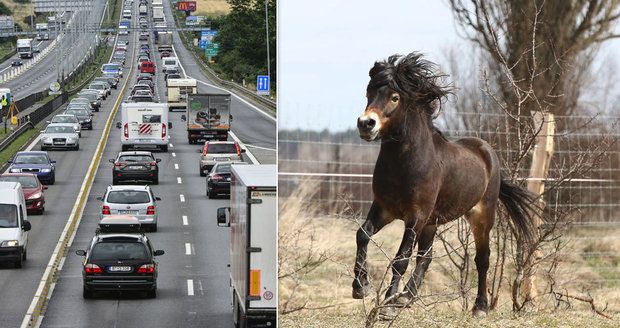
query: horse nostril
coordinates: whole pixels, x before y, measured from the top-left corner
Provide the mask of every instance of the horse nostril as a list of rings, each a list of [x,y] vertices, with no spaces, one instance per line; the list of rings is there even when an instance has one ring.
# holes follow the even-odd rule
[[[376,121],[373,119],[368,119],[366,124],[368,128],[372,129],[376,125]]]
[[[372,129],[375,127],[376,123],[376,121],[375,120],[371,118],[367,118],[363,119],[362,118],[358,118],[358,120],[357,124],[359,129]]]

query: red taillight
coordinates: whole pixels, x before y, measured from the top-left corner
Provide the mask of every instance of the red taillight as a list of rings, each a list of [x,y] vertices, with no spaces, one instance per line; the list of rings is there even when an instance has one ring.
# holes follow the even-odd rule
[[[116,162],[114,163],[115,167],[122,167],[126,166],[126,163],[118,162]]]
[[[235,145],[236,151],[238,156],[240,156],[240,148],[238,144],[236,142]]]
[[[102,214],[104,215],[108,215],[112,214],[110,212],[110,208],[109,206],[105,206],[105,204],[102,208]]]
[[[137,272],[140,273],[153,273],[155,272],[155,268],[154,264],[144,264],[139,268]]]
[[[102,273],[102,270],[98,265],[89,263],[84,266],[84,269],[85,273],[91,274],[96,273]]]
[[[166,137],[166,124],[162,124],[162,139]]]
[[[212,180],[222,180],[223,178],[222,176],[218,175],[213,175],[212,178]]]
[[[124,135],[125,139],[128,139],[129,135],[128,137],[128,123],[125,123],[124,128]]]
[[[148,206],[147,208],[146,215],[155,215],[155,207],[153,206]]]
[[[207,153],[208,147],[208,143],[205,143],[202,155],[205,156]]]
[[[156,161],[152,161],[150,164],[150,166],[156,166],[157,165]]]

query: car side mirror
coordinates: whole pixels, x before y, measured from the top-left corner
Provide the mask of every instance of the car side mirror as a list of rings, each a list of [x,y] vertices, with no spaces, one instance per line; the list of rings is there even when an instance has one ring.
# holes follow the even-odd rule
[[[48,188],[48,186],[46,185],[44,185],[42,186],[43,190],[47,190]]]
[[[45,133],[45,130],[40,130],[40,133]]]
[[[168,129],[172,129],[173,127],[172,122],[169,121],[168,124]]]
[[[217,209],[217,225],[221,227],[230,227],[229,217],[228,216],[228,212],[230,211],[230,207],[223,207]]]
[[[166,252],[163,250],[155,250],[154,255],[155,256],[159,256],[164,254]]]
[[[160,160],[162,159],[158,158],[154,160],[158,163],[162,161]]]
[[[56,160],[50,160],[50,163],[55,164],[56,162]]]
[[[86,251],[84,250],[77,250],[75,251],[76,255],[82,256],[86,256]]]
[[[186,115],[184,114],[181,115],[181,120],[184,121],[188,120],[187,119]]]
[[[119,129],[121,129],[122,125],[121,122],[117,122],[116,124],[116,128]]]
[[[8,160],[7,163],[11,164],[14,162],[12,160]]]
[[[229,120],[232,121],[233,120],[233,116],[231,115],[229,115]]]
[[[155,197],[156,202],[157,201],[161,201],[161,197]]]
[[[52,122],[48,120],[48,121],[45,122],[49,124]]]
[[[28,220],[24,220],[23,222],[22,229],[25,231],[30,231],[31,229],[31,224]]]
[[[239,151],[242,153],[246,153],[246,149],[244,148],[243,148]]]
[[[99,196],[95,198],[98,200],[101,201],[103,200],[103,197],[101,196]]]
[[[109,159],[109,162],[113,164],[115,163],[115,160],[113,159]]]

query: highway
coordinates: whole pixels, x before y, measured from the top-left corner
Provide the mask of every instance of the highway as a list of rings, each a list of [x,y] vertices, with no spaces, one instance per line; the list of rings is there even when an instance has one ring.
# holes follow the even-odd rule
[[[154,247],[167,252],[159,258],[158,295],[156,299],[146,299],[142,294],[102,294],[94,299],[84,300],[82,296],[82,257],[74,254],[76,250],[86,248],[94,234],[101,203],[97,199],[111,182],[112,165],[106,160],[116,156],[121,149],[120,140],[121,131],[113,127],[109,136],[74,239],[61,270],[41,323],[41,327],[135,327],[139,326],[160,327],[232,327],[228,261],[229,229],[217,227],[215,214],[218,207],[228,206],[228,199],[208,200],[205,195],[206,181],[198,175],[198,145],[189,145],[184,123],[180,119],[182,112],[170,113],[172,125],[170,150],[166,153],[154,153],[160,159],[160,184],[152,187],[156,196],[160,197],[158,233],[148,233]],[[72,209],[85,177],[96,146],[102,134],[106,119],[118,97],[125,101],[127,94],[121,94],[121,86],[128,78],[127,93],[134,83],[137,72],[136,57],[128,56],[125,72],[129,71],[132,59],[136,68],[125,77],[104,103],[100,112],[95,114],[94,131],[84,131],[78,151],[50,151],[51,157],[57,160],[57,182],[46,191],[46,213],[40,216],[29,216],[33,228],[29,236],[28,259],[22,269],[15,269],[9,264],[0,264],[0,299],[11,300],[0,307],[1,327],[19,327],[34,295],[40,279]],[[276,163],[276,118],[233,96],[231,107],[234,118],[231,135],[240,140],[249,152],[248,161],[254,159],[261,163]],[[214,92],[211,82],[202,73],[175,33],[174,47],[186,73],[200,81],[199,92]],[[155,46],[151,44],[151,57],[157,61],[157,95],[161,101],[165,101],[165,84],[161,70],[161,62]],[[168,2],[164,2],[167,21],[172,22],[172,14]],[[133,52],[138,36],[132,33],[129,53]],[[120,109],[113,122],[120,121]]]

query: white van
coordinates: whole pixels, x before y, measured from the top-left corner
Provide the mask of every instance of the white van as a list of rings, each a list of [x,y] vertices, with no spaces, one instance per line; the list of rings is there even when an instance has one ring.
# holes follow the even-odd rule
[[[171,124],[168,120],[168,107],[167,103],[160,103],[142,102],[128,103],[124,102],[121,107],[122,115],[122,122],[117,123],[117,128],[122,129],[121,138],[122,150],[125,151],[132,147],[155,147],[159,148],[164,152],[168,152],[169,135],[168,130],[172,128]]]
[[[28,231],[31,230],[31,225],[27,218],[26,206],[23,192],[20,183],[16,182],[0,182],[0,261],[9,261],[13,262],[16,268],[21,268],[23,263],[27,258],[27,253]]]
[[[163,72],[165,73],[167,70],[172,69],[178,70],[179,68],[179,62],[177,58],[175,57],[164,57],[163,60]]]

